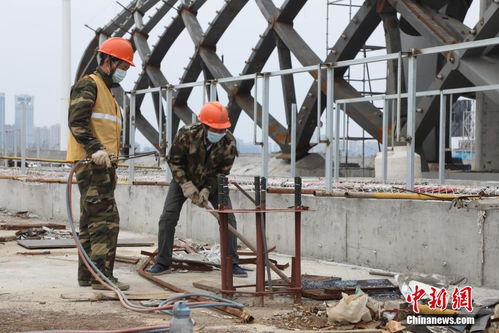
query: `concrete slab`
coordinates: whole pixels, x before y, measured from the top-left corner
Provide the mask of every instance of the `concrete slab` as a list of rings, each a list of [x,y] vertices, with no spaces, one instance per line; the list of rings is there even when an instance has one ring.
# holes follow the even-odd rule
[[[77,302],[61,298],[61,294],[71,294],[90,291],[92,289],[79,287],[76,280],[77,258],[76,249],[52,249],[50,255],[34,256],[23,256],[15,253],[24,250],[13,241],[0,244],[1,254],[0,265],[0,332],[58,329],[110,329],[165,324],[171,319],[163,314],[141,314],[125,309],[116,301]],[[271,300],[267,299],[265,308],[253,307],[253,297],[237,297],[236,300],[246,305],[246,311],[255,316],[255,323],[250,325],[241,324],[233,318],[224,314],[206,309],[195,309],[192,316],[196,321],[196,332],[288,332],[295,331],[276,327],[280,317],[296,311],[290,297],[282,296]],[[336,276],[345,279],[358,279],[377,278],[364,267],[334,263],[329,261],[304,260],[302,264],[302,274]],[[164,294],[164,290],[139,276],[134,265],[116,262],[115,276],[131,285],[131,291]],[[191,291],[206,293],[193,287],[192,282],[200,280],[207,280],[217,284],[220,280],[220,272],[203,272],[175,273],[159,276],[164,280]],[[120,239],[138,239],[155,240],[155,235],[124,231],[120,231]],[[59,220],[37,218],[26,220],[3,215],[0,220],[23,222],[63,222]],[[499,291],[479,288],[474,288],[474,297],[499,297]],[[118,248],[118,255],[127,256],[140,256],[140,248]],[[254,281],[254,271],[250,271],[247,279],[237,279],[237,283],[250,283]],[[273,253],[272,257],[280,262],[289,261],[289,256]],[[323,306],[323,302],[304,299],[305,304],[311,306]],[[15,231],[1,230],[0,236],[12,235]],[[152,251],[154,246],[142,249]]]

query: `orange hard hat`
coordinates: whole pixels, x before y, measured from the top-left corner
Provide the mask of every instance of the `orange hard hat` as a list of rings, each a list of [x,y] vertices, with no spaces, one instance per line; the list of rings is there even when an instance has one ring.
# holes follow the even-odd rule
[[[133,62],[133,56],[134,52],[131,43],[127,40],[123,38],[119,37],[115,37],[105,40],[97,51],[103,53],[104,53],[114,57],[122,60],[126,62],[132,66],[135,66]]]
[[[198,116],[199,121],[204,124],[208,125],[210,127],[218,129],[228,129],[231,125],[229,118],[227,109],[219,102],[208,102],[203,105]]]

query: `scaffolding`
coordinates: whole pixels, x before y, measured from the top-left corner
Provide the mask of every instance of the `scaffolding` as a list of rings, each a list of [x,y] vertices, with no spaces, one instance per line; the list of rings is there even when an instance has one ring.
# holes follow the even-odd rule
[[[350,118],[347,113],[347,109],[343,109],[343,128],[341,150],[340,155],[344,156],[344,163],[343,167],[348,171],[349,163],[349,141],[362,141],[361,163],[362,175],[364,178],[366,165],[365,158],[365,141],[376,141],[377,139],[371,136],[367,137],[364,129],[362,129],[362,137],[350,137]],[[373,91],[372,84],[373,81],[387,81],[387,77],[370,78],[369,64],[367,62],[362,65],[362,77],[353,77],[349,66],[344,78],[349,84],[356,83],[362,85],[361,96],[369,96],[385,94],[385,92],[377,92]],[[363,5],[354,3],[353,0],[326,0],[326,57],[333,48],[333,45],[330,45],[329,37],[330,33],[329,22],[332,18],[331,12],[334,12],[334,7],[348,7],[348,13],[349,21],[353,19],[354,11]],[[363,58],[367,58],[368,53],[376,51],[385,50],[386,46],[370,45],[365,45],[359,50]],[[378,151],[381,151],[381,147],[378,142]]]

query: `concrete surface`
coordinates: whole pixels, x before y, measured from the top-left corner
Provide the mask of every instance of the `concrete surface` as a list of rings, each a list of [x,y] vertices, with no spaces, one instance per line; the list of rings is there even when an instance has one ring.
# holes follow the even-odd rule
[[[92,294],[92,289],[87,287],[79,287],[77,283],[77,249],[51,249],[50,254],[33,256],[18,255],[17,251],[30,252],[11,241],[1,244],[0,273],[0,332],[9,332],[51,330],[65,330],[114,329],[168,324],[170,316],[159,313],[139,313],[125,309],[116,301],[91,301],[68,299],[68,295],[73,297]],[[240,320],[220,312],[207,309],[195,309],[192,315],[196,323],[194,332],[290,332],[289,330],[279,329],[272,325],[276,317],[294,310],[294,306],[291,298],[287,296],[277,296],[272,299],[266,299],[266,307],[253,307],[254,298],[239,296],[235,300],[245,305],[245,310],[255,318],[254,324],[241,324]],[[341,277],[345,279],[358,279],[372,277],[366,269],[321,263],[316,261],[304,261],[302,265],[303,274],[316,274]],[[117,262],[115,266],[115,275],[121,280],[130,284],[130,292],[141,293],[165,293],[164,289],[139,276],[134,265]],[[216,284],[220,284],[220,271],[192,272],[185,273],[175,272],[157,277],[182,288],[193,292],[209,293],[191,286],[194,281],[206,280]],[[140,250],[152,251],[155,247],[145,248],[120,248],[116,249],[118,255],[140,257]],[[0,220],[10,223],[36,223],[47,222],[46,219],[33,218],[28,220],[2,215]],[[145,240],[151,240],[151,235],[120,231],[120,239],[130,238]],[[254,266],[250,265],[249,278],[236,279],[235,283],[240,284],[255,283]],[[272,255],[281,264],[290,260],[287,256]],[[304,299],[304,304],[323,305],[323,302]],[[0,231],[0,236],[11,236],[15,231]]]
[[[306,196],[302,203],[315,211],[303,214],[302,239],[302,254],[306,257],[402,272],[440,273],[446,275],[467,277],[470,283],[499,289],[499,271],[495,265],[499,260],[499,216],[497,211],[489,211],[482,234],[478,223],[478,212],[474,210],[454,209],[449,210],[450,202],[398,200],[324,198]],[[14,211],[27,210],[46,218],[65,219],[65,184],[35,183],[1,179],[0,184],[0,206]],[[118,185],[116,193],[121,219],[121,229],[155,235],[157,231],[157,224],[168,188],[160,186],[142,186]],[[178,235],[208,242],[218,242],[218,229],[216,220],[207,213],[187,202],[184,206],[178,228]],[[279,252],[289,254],[293,252],[293,220],[289,214],[274,214],[267,219],[268,244],[276,245]],[[254,221],[252,216],[238,216],[238,229],[250,239],[254,238]],[[268,196],[268,207],[288,207],[292,205],[292,195],[272,195]],[[231,197],[235,208],[251,208],[249,201],[240,192],[231,191]],[[73,188],[73,211],[78,212],[78,190]]]

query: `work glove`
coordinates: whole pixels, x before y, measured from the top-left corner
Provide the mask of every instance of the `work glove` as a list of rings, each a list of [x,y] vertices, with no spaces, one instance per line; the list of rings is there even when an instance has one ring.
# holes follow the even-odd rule
[[[209,208],[209,202],[208,200],[210,193],[209,189],[205,188],[204,188],[200,191],[199,198],[199,204],[196,203],[199,207],[204,208]]]
[[[199,192],[196,186],[190,181],[188,181],[180,185],[183,193],[184,197],[191,199],[192,202],[195,203],[199,201]]]
[[[112,167],[110,158],[108,154],[105,150],[99,150],[91,155],[92,159],[92,160],[96,165],[101,166],[105,166],[106,168],[110,168]]]

